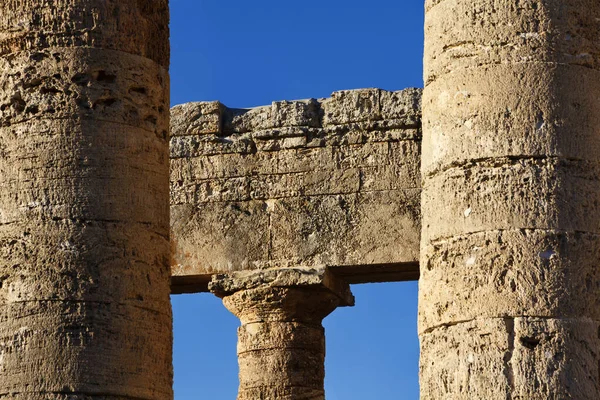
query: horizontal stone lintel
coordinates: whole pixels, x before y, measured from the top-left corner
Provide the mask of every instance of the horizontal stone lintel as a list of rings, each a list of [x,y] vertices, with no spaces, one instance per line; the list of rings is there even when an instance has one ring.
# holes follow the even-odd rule
[[[333,278],[349,284],[414,281],[418,280],[420,275],[418,262],[408,262],[404,263],[374,264],[326,267],[331,280]],[[216,274],[203,274],[199,275],[185,275],[173,276],[171,279],[171,294],[183,294],[209,292],[209,284]],[[261,273],[260,269],[248,273]],[[273,270],[264,270],[261,272],[268,271]]]
[[[377,89],[361,89],[335,92],[330,98],[275,102],[267,106],[248,109],[230,109],[218,102],[188,103],[172,108],[170,149],[171,241],[172,293],[208,292],[208,284],[215,275],[237,273],[266,274],[262,271],[327,266],[327,275],[349,284],[417,279],[420,231],[421,89],[409,89],[393,92]]]

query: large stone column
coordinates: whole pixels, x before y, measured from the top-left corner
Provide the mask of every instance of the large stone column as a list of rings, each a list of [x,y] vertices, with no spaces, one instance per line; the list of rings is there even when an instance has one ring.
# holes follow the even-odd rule
[[[168,67],[169,57],[167,0],[3,0],[0,6],[0,399],[172,399],[171,335],[171,313],[169,300],[168,185]]]
[[[211,290],[222,298],[225,306],[242,321],[238,330],[239,390],[237,400],[324,400],[324,378],[325,338],[322,320],[338,306],[352,305],[354,300],[347,284],[339,281],[325,270],[303,268],[242,272],[215,277],[210,285]]]
[[[599,361],[600,357],[600,76],[600,2],[593,0],[430,0],[426,1],[425,90],[423,105],[424,138],[422,168],[424,187],[422,201],[423,222],[420,294],[421,381],[422,399],[600,399]]]

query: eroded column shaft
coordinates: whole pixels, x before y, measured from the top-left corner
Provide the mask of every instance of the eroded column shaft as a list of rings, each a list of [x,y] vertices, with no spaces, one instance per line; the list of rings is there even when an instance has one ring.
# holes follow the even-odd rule
[[[324,389],[325,333],[321,321],[338,306],[353,304],[353,299],[346,285],[339,286],[342,290],[333,290],[320,282],[321,278],[311,270],[308,274],[313,282],[307,283],[303,276],[294,269],[261,273],[240,274],[214,279],[210,289],[223,298],[224,305],[241,320],[241,325],[238,331],[239,390],[237,400],[321,400],[325,398]]]
[[[425,89],[423,105],[424,134],[422,168],[424,183],[422,202],[423,222],[420,293],[421,385],[422,399],[544,399],[565,398],[590,399],[600,398],[599,366],[600,274],[600,127],[600,48],[599,35],[600,3],[589,0],[547,0],[525,1],[493,0],[431,0],[426,2]]]
[[[1,399],[172,399],[171,314],[169,299],[168,148],[168,5],[166,0],[61,0],[57,1],[9,0],[0,3],[0,390]]]

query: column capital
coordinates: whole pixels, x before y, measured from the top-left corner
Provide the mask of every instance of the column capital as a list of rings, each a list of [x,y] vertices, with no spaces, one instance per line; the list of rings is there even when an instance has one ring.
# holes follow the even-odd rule
[[[308,268],[298,267],[238,272],[214,276],[208,288],[223,300],[224,305],[241,320],[241,325],[238,331],[238,352],[240,386],[237,400],[252,400],[260,398],[266,400],[324,400],[324,374],[325,341],[322,320],[339,306],[349,306],[354,304],[354,298],[347,283],[333,275],[327,268]]]
[[[339,299],[339,306],[354,306],[354,297],[351,292],[349,284],[332,273],[328,268],[324,267],[304,267],[282,268],[260,270],[240,271],[224,274],[214,275],[209,285],[209,290],[218,297],[223,298],[240,291],[270,288],[298,288],[328,291]]]

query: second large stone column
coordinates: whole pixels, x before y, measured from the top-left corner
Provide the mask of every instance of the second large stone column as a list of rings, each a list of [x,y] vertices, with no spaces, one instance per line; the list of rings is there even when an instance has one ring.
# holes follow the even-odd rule
[[[600,342],[598,332],[600,317],[600,50],[600,2],[588,0],[430,0],[426,2],[425,89],[423,104],[423,173],[421,270],[420,293],[421,385],[422,399],[600,399]]]

